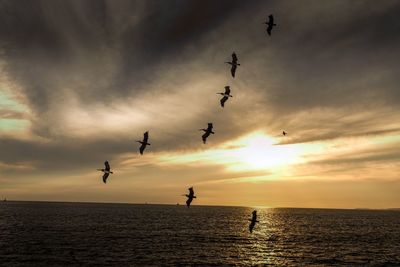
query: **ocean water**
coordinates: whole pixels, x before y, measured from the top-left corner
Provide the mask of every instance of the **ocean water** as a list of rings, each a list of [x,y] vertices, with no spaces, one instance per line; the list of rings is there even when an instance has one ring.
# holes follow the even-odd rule
[[[306,209],[258,209],[260,224],[257,224],[252,234],[247,231],[252,208],[238,207],[193,206],[189,209],[184,206],[162,205],[100,204],[32,202],[9,202],[0,202],[0,266],[130,266],[140,265],[151,266],[186,266],[190,265],[213,266],[227,265],[238,266],[264,265],[293,266],[400,266],[400,211],[393,211]]]

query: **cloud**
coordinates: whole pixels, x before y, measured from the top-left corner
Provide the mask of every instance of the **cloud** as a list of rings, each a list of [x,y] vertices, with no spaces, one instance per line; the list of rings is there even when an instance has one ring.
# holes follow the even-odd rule
[[[139,168],[152,168],[160,155],[195,154],[203,149],[198,129],[210,122],[214,124],[216,133],[207,147],[211,152],[232,141],[253,132],[260,131],[275,138],[284,130],[290,134],[276,146],[337,142],[343,139],[398,136],[400,130],[398,105],[400,101],[398,61],[393,55],[399,54],[399,2],[386,1],[377,5],[372,1],[352,3],[337,1],[323,2],[312,0],[296,3],[289,1],[173,1],[98,1],[94,2],[38,0],[34,2],[26,1],[0,1],[0,61],[1,65],[0,112],[2,120],[23,122],[18,135],[16,128],[2,135],[0,157],[2,169],[28,164],[33,175],[66,172],[84,175],[107,159],[114,162],[117,168],[131,162],[133,173]],[[359,151],[362,155],[348,159],[357,168],[363,168],[355,162],[381,162],[389,164],[396,155],[387,147],[388,155],[380,153],[376,145],[369,151]],[[149,157],[137,163],[135,142],[148,129],[152,146],[148,150]],[[229,75],[229,66],[225,64],[233,50],[237,53],[241,64],[234,80]],[[218,93],[226,84],[231,86],[233,96],[223,110],[219,105]],[[277,25],[271,37],[266,35],[263,22],[270,13],[274,14]],[[312,162],[316,169],[324,165],[342,165],[339,154],[320,162]],[[145,175],[154,178],[149,170]],[[211,168],[206,159],[204,164]]]

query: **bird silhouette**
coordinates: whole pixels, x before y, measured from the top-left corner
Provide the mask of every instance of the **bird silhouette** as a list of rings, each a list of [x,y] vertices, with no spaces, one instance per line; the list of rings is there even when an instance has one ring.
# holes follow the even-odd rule
[[[264,24],[268,25],[267,30],[268,35],[272,36],[271,35],[271,32],[274,26],[278,26],[274,23],[274,18],[272,14],[268,16],[268,19],[270,19],[262,24]]]
[[[255,209],[252,213],[252,219],[249,219],[250,223],[249,228],[250,233],[252,233],[254,227],[256,223],[260,223],[259,222],[257,219],[257,212]]]
[[[102,172],[104,173],[103,178],[103,182],[106,183],[107,181],[107,179],[111,173],[112,175],[113,173],[114,172],[110,171],[110,166],[108,161],[105,161],[104,166],[105,164],[105,168],[103,169],[97,169],[97,170]]]
[[[152,144],[148,143],[149,133],[147,130],[144,134],[143,141],[135,141],[142,144],[141,145],[139,149],[141,155],[143,155],[143,153],[147,145],[151,145]]]
[[[206,144],[206,141],[210,134],[216,134],[211,130],[213,129],[213,125],[212,123],[208,123],[208,125],[207,129],[200,129],[198,130],[206,132],[202,135],[202,137],[203,143]]]
[[[282,132],[283,136],[286,136],[287,134],[288,133],[284,131]]]
[[[189,187],[191,188],[188,188],[189,192],[189,194],[182,195],[185,196],[188,198],[186,202],[187,207],[189,208],[191,203],[195,197],[196,198],[198,197],[194,196],[194,192],[193,187]]]
[[[239,65],[241,64],[237,63],[238,59],[234,51],[232,54],[232,62],[224,62],[231,65],[231,74],[234,79],[235,75],[235,74],[237,66],[241,66]]]
[[[223,95],[223,98],[220,99],[220,103],[222,108],[223,108],[225,103],[229,98],[229,97],[233,97],[234,96],[230,95],[230,86],[225,86],[225,91],[224,93],[220,92],[222,93],[217,93],[217,94]]]

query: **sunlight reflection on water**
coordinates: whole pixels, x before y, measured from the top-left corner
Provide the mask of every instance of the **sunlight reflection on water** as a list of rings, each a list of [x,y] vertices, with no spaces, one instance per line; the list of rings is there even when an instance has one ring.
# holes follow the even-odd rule
[[[249,233],[248,226],[253,208],[235,207],[216,207],[194,206],[189,209],[182,206],[154,205],[46,203],[8,202],[0,206],[0,257],[3,265],[79,265],[83,264],[124,266],[129,265],[230,265],[243,266],[268,264],[275,265],[398,265],[400,261],[400,228],[398,224],[400,212],[390,211],[292,209],[274,209],[262,208],[258,209],[258,218],[260,222],[254,229],[253,234]]]

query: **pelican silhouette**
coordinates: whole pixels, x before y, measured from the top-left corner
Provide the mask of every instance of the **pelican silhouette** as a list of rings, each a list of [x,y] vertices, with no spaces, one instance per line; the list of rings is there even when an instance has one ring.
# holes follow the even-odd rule
[[[250,223],[249,228],[250,233],[252,233],[254,227],[256,223],[260,223],[259,222],[257,219],[257,212],[255,209],[252,213],[252,219],[249,219]]]
[[[224,96],[223,97],[223,98],[220,99],[220,103],[222,108],[224,107],[224,103],[230,98],[228,97],[232,97],[234,96],[230,95],[230,86],[225,86],[225,92],[223,93],[216,93]]]
[[[237,63],[238,59],[234,51],[232,54],[232,62],[224,62],[231,65],[231,74],[234,79],[237,66],[240,66],[241,65]]]
[[[143,153],[147,145],[151,145],[152,144],[148,143],[149,134],[147,130],[144,134],[143,141],[137,141],[135,142],[141,143],[140,149],[139,150],[141,155],[143,155]]]
[[[268,36],[269,34],[271,37],[271,32],[274,26],[278,26],[274,23],[274,18],[272,14],[268,16],[269,20],[263,23],[264,24],[268,25],[267,30]]]
[[[288,133],[284,131],[282,132],[283,136],[286,136],[287,134]]]
[[[191,187],[187,190],[189,190],[189,194],[182,195],[185,196],[188,198],[186,202],[187,207],[189,208],[191,203],[194,200],[192,199],[197,197],[195,195],[194,197],[194,192],[193,187]]]
[[[97,169],[97,170],[102,172],[104,173],[103,178],[103,182],[106,183],[107,181],[107,179],[111,173],[112,175],[113,173],[114,172],[110,171],[110,166],[108,161],[105,161],[104,166],[105,164],[105,168],[103,169]]]
[[[213,129],[213,125],[212,123],[208,123],[208,125],[207,129],[200,129],[198,130],[206,132],[202,135],[202,137],[203,143],[206,144],[206,141],[210,134],[216,134],[211,130]]]

